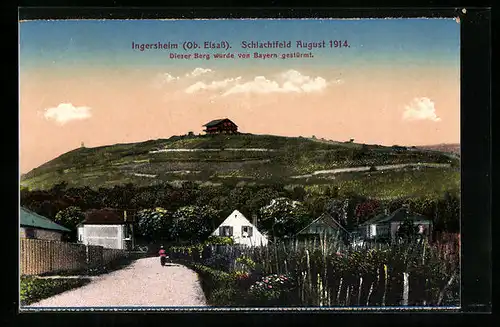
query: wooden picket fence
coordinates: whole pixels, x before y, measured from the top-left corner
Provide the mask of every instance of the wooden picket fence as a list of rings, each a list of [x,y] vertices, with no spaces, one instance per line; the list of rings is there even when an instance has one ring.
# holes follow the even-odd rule
[[[365,271],[367,250],[358,252],[364,254],[356,264],[351,257],[349,265],[341,269],[343,259],[337,261],[336,244],[329,251],[327,244],[312,244],[304,243],[273,245],[260,248],[242,247],[234,245],[218,245],[206,246],[202,248],[181,249],[171,252],[172,258],[192,263],[198,263],[228,272],[240,269],[235,259],[243,255],[249,257],[260,266],[261,274],[286,274],[294,277],[298,285],[289,295],[289,302],[293,305],[326,307],[333,306],[421,306],[458,305],[457,288],[460,282],[458,270],[458,242],[456,237],[451,237],[440,242],[413,248],[420,256],[418,260],[406,267],[393,256],[376,262],[375,266]],[[404,255],[413,247],[405,246],[392,248],[382,246],[373,248],[379,251],[390,250],[393,255]],[[439,270],[432,274],[424,268],[430,264]],[[428,255],[424,256],[426,250]]]
[[[103,248],[102,246],[97,246],[63,242],[34,239],[23,239],[20,240],[20,271],[21,275],[38,275],[50,273],[77,271],[101,267],[128,254],[125,250]]]

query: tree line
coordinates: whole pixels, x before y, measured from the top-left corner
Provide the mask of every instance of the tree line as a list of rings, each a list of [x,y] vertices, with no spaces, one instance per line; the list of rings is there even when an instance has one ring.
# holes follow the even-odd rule
[[[438,198],[411,197],[386,200],[372,199],[353,194],[339,196],[338,188],[328,187],[321,192],[312,192],[301,186],[289,187],[279,184],[247,186],[242,187],[229,185],[215,186],[200,186],[195,183],[186,182],[179,187],[175,187],[167,183],[141,187],[128,184],[106,188],[92,189],[88,187],[69,187],[64,181],[47,190],[21,190],[21,205],[26,208],[74,229],[86,210],[108,208],[132,210],[137,212],[140,232],[151,239],[164,238],[179,240],[188,239],[193,241],[207,236],[235,209],[243,213],[249,220],[256,214],[260,230],[278,236],[291,236],[326,211],[330,214],[349,230],[355,229],[357,225],[385,211],[391,212],[405,205],[409,206],[411,210],[432,219],[435,231],[458,232],[460,215],[460,195],[446,192]]]

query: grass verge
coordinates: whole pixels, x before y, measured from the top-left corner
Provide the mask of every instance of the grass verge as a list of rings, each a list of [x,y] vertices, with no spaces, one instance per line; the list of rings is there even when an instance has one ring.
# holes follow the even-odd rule
[[[76,279],[68,278],[46,279],[42,279],[32,276],[21,276],[20,291],[20,296],[21,306],[26,306],[44,299],[69,290],[83,286],[89,283],[91,279],[85,278],[80,278]]]

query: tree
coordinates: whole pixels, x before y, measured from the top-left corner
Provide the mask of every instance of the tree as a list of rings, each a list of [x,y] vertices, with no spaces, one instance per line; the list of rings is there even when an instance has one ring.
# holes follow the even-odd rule
[[[169,228],[171,225],[171,213],[165,209],[158,207],[154,209],[148,209],[140,210],[137,214],[138,221],[137,225],[139,234],[147,239],[152,240],[163,240],[169,238]]]
[[[197,242],[203,240],[208,237],[215,228],[215,222],[219,215],[219,211],[209,206],[202,206],[188,205],[190,206],[185,206],[178,209],[173,213],[173,217],[172,224],[170,228],[170,234],[173,239]]]
[[[278,198],[272,200],[270,204],[261,208],[260,213],[263,228],[274,237],[279,238],[286,236],[292,236],[307,224],[309,220],[306,208],[302,202],[294,201],[288,198]]]
[[[303,201],[306,195],[306,191],[305,191],[304,187],[300,186],[295,186],[292,190],[290,196],[292,200],[301,201]]]
[[[266,205],[269,204],[269,200],[280,197],[280,193],[273,187],[262,187],[260,188],[256,188],[252,189],[252,195],[245,203],[249,213],[251,217],[252,214],[258,213],[261,208]]]
[[[381,206],[379,201],[375,200],[369,200],[360,203],[356,206],[355,211],[355,216],[358,222],[362,222],[365,221],[370,218],[373,217],[381,211]]]
[[[413,222],[409,219],[405,219],[400,225],[396,234],[397,236],[398,237],[406,241],[410,241],[416,238],[418,234],[418,227],[414,226]]]
[[[318,217],[325,211],[325,207],[327,203],[331,200],[330,198],[326,196],[321,195],[319,196],[307,196],[304,203],[310,216],[313,217]]]
[[[339,195],[339,190],[338,186],[329,186],[325,188],[324,195],[330,198],[337,198]]]
[[[56,215],[54,221],[59,224],[71,230],[75,230],[78,224],[82,222],[85,218],[84,214],[80,208],[75,206],[71,206],[59,211]]]
[[[335,219],[344,226],[347,226],[349,223],[349,206],[351,201],[348,199],[331,199],[325,206],[325,211],[332,215],[333,218]]]

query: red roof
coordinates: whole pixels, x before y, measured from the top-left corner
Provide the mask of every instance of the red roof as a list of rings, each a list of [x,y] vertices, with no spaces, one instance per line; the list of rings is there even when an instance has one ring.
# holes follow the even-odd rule
[[[100,209],[88,210],[85,214],[85,219],[81,224],[123,224],[133,222],[133,217],[131,212],[127,214],[126,219],[123,210],[110,209],[106,208],[107,209]]]

